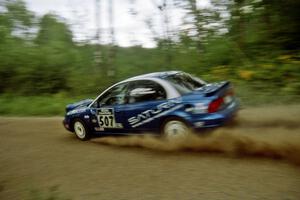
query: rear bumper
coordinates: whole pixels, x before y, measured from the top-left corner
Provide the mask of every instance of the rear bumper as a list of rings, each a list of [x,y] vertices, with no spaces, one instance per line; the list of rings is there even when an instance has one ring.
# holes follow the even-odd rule
[[[239,108],[239,103],[238,101],[234,101],[225,109],[221,111],[214,113],[205,114],[195,115],[193,116],[188,120],[193,128],[196,130],[201,130],[201,129],[217,127],[221,126],[230,121],[235,117]]]

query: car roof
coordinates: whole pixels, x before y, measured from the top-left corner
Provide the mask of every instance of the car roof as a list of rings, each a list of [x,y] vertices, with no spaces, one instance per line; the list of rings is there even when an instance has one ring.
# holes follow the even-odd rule
[[[173,75],[179,73],[183,73],[180,71],[165,71],[161,72],[157,72],[145,74],[132,77],[127,79],[121,82],[123,82],[135,80],[140,80],[146,78],[158,78],[162,79],[168,76]]]
[[[113,87],[119,84],[137,80],[153,79],[160,82],[164,80],[160,80],[158,79],[163,79],[168,76],[180,73],[185,73],[181,71],[164,71],[162,72],[157,72],[140,75],[133,77],[127,79],[119,82],[109,87],[97,96],[94,100],[89,106],[91,106],[100,96]],[[163,84],[165,88],[168,93],[169,98],[175,98],[180,96],[178,92],[173,88],[169,85],[165,84]]]

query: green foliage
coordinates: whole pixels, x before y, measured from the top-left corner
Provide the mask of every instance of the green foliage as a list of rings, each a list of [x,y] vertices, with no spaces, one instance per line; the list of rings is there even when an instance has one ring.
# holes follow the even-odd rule
[[[29,96],[5,95],[0,95],[0,115],[13,116],[63,116],[65,113],[65,108],[67,104],[73,103],[83,99],[92,98],[96,98],[96,92],[94,95],[76,96],[71,96],[67,94],[61,93],[53,95],[33,96]],[[262,84],[255,84],[250,86],[244,82],[234,80],[233,82],[235,86],[236,95],[241,99],[242,106],[250,106],[276,104],[300,103],[300,95],[288,90],[295,90],[292,86],[279,91],[274,87],[263,86]],[[296,87],[299,89],[300,86],[299,83]],[[278,91],[275,93],[274,95],[274,91]]]
[[[53,115],[62,116],[65,112],[65,105],[69,104],[87,97],[81,96],[73,97],[69,97],[64,94],[60,94],[44,96],[19,96],[15,95],[0,95],[0,115],[24,116],[30,115],[35,116],[39,116],[44,115],[49,116]],[[94,97],[96,96],[91,96]]]
[[[0,4],[3,8],[0,15],[0,114],[25,115],[61,115],[64,111],[65,104],[78,100],[80,96],[95,96],[111,84],[129,77],[150,72],[169,70],[182,70],[196,75],[208,81],[218,81],[226,79],[234,82],[246,104],[256,104],[252,102],[275,102],[273,95],[279,95],[283,102],[294,101],[300,97],[300,22],[298,11],[300,7],[299,1],[289,0],[284,1],[266,0],[257,1],[250,0],[220,1],[211,1],[213,10],[197,8],[195,0],[177,1],[176,6],[184,8],[191,20],[183,22],[191,28],[178,32],[178,37],[156,38],[157,48],[148,49],[137,46],[124,48],[107,45],[100,45],[74,42],[70,27],[58,16],[51,14],[47,14],[39,18],[27,10],[25,3],[19,0],[13,0]],[[222,20],[222,15],[227,13],[231,17]],[[33,29],[39,30],[35,35],[29,32]],[[115,74],[109,75],[109,69],[113,69]],[[219,24],[215,27],[207,26],[212,23]],[[251,101],[251,96],[257,96],[257,100]],[[220,34],[220,29],[224,29],[228,31]]]
[[[24,2],[20,0],[15,0],[11,1],[7,1],[6,5],[7,11],[8,9],[7,15],[8,13],[8,19],[12,20],[12,23],[10,24],[16,25],[16,22],[20,22],[23,25],[27,27],[28,27],[33,24],[32,23],[33,17],[34,17],[32,13],[26,9],[26,6]]]
[[[65,48],[69,48],[73,45],[72,38],[72,34],[68,27],[65,23],[61,22],[58,21],[58,16],[52,15],[53,14],[48,14],[44,16],[43,16],[39,23],[40,29],[36,38],[36,43],[40,45],[52,45]]]

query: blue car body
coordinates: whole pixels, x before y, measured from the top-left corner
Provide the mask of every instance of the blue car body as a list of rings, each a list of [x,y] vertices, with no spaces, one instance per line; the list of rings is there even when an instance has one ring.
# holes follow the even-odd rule
[[[153,73],[131,78],[116,84],[109,88],[98,96],[95,100],[91,99],[84,100],[73,104],[67,105],[65,118],[63,122],[65,128],[74,133],[74,120],[80,120],[87,130],[95,135],[116,134],[137,134],[143,132],[160,133],[164,123],[170,119],[179,119],[189,126],[196,130],[200,130],[206,128],[217,127],[222,125],[233,117],[239,108],[239,103],[233,92],[232,84],[227,81],[207,84],[203,81],[184,72],[165,72]],[[148,85],[154,84],[158,85],[152,88]],[[133,97],[136,97],[134,102],[129,99]],[[190,86],[186,82],[191,82]],[[142,83],[147,83],[144,87]]]

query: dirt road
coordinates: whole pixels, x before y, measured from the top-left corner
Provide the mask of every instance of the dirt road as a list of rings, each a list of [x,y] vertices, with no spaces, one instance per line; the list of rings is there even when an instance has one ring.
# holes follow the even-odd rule
[[[240,112],[237,125],[220,129],[209,136],[194,139],[188,142],[188,145],[178,144],[165,145],[155,139],[143,138],[112,138],[96,139],[86,142],[80,141],[63,129],[60,118],[0,118],[0,199],[45,199],[51,196],[55,199],[153,199],[267,199],[277,200],[282,199],[296,200],[300,199],[300,105],[285,107],[272,107],[245,109]]]

